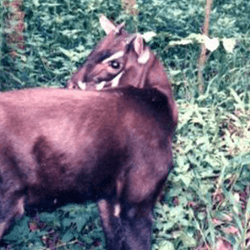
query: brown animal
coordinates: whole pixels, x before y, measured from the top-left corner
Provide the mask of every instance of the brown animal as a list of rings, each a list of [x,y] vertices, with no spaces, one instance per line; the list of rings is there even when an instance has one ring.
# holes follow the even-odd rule
[[[93,83],[95,72],[98,77],[97,82],[107,78],[106,70],[103,75],[95,69],[106,64],[116,64],[111,57],[126,63],[127,67],[120,79],[118,88],[106,88],[102,91],[83,91],[63,89],[34,89],[8,92],[0,94],[0,238],[8,228],[12,220],[23,215],[26,206],[37,206],[54,207],[57,200],[57,206],[71,202],[80,203],[87,199],[97,201],[102,224],[107,240],[107,249],[112,250],[149,250],[152,221],[152,212],[156,199],[162,188],[172,167],[172,137],[177,121],[177,110],[172,95],[171,89],[160,63],[143,44],[140,36],[136,35],[126,43],[127,49],[121,59],[117,57],[119,50],[114,57],[113,50],[105,54],[104,44],[99,45],[103,58],[95,49],[92,55],[98,54],[97,65],[88,63],[77,73],[84,76],[83,80],[89,83]],[[142,70],[144,79],[137,82],[133,80],[133,74],[138,75],[133,63],[140,63],[140,59],[149,53],[149,57]],[[89,70],[90,75],[85,72],[86,66]]]
[[[85,90],[87,86],[95,84],[98,90],[102,89],[106,85],[110,86],[117,87],[119,81],[119,77],[115,78],[118,80],[113,80],[119,73],[123,72],[124,64],[124,51],[126,51],[129,40],[131,40],[130,36],[127,32],[123,30],[124,23],[117,26],[114,26],[105,16],[101,16],[100,23],[107,35],[96,47],[89,56],[86,61],[84,65],[78,69],[78,70],[67,83],[66,87],[70,89],[72,88]]]
[[[100,23],[107,35],[96,47],[91,53],[82,67],[81,66],[78,70],[67,83],[67,88],[72,89],[95,89],[100,90],[120,86],[132,86],[143,89],[156,89],[168,98],[169,105],[172,111],[173,121],[176,126],[178,119],[178,113],[176,104],[173,99],[172,94],[171,87],[163,66],[153,53],[145,45],[141,35],[139,34],[129,34],[123,30],[124,23],[117,26],[113,25],[105,16],[101,16]]]

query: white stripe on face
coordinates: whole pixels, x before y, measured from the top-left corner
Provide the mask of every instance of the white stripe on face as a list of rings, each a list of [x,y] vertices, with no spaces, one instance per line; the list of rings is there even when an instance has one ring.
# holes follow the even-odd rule
[[[83,81],[78,81],[77,83],[79,88],[82,90],[85,90],[86,88],[86,83],[82,82]]]
[[[118,52],[107,58],[103,61],[102,62],[102,63],[106,63],[110,61],[115,60],[124,56],[124,52],[122,51],[118,51]]]
[[[97,91],[102,90],[106,83],[106,81],[102,81],[101,83],[97,84],[96,85],[96,90],[99,90]]]
[[[114,88],[118,86],[119,84],[120,79],[123,73],[123,71],[121,72],[114,78],[113,79],[111,82],[113,84],[111,86]]]

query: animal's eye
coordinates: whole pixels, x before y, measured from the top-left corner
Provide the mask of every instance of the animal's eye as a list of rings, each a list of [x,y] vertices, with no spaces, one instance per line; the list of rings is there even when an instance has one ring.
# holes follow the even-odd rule
[[[120,67],[120,63],[115,60],[111,60],[113,61],[110,61],[110,66],[115,69],[119,69]]]

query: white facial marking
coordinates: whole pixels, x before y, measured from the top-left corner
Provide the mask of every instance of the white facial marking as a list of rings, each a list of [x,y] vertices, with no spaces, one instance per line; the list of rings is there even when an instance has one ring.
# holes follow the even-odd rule
[[[83,81],[78,81],[77,83],[79,88],[82,90],[85,90],[86,88],[86,83],[82,82]]]
[[[103,61],[102,62],[102,63],[106,63],[110,61],[115,60],[124,56],[124,52],[122,51],[118,51],[118,52],[107,58]]]
[[[114,207],[114,215],[115,217],[119,217],[120,215],[121,209],[120,204],[116,204]]]
[[[150,52],[148,48],[146,48],[144,52],[143,50],[143,52],[138,59],[138,63],[141,64],[146,64],[148,61],[150,57]]]
[[[97,91],[102,90],[106,83],[106,81],[102,81],[101,83],[97,84],[96,85],[96,90],[99,90]]]
[[[113,79],[111,82],[111,87],[115,88],[116,87],[120,84],[119,83],[120,79],[123,74],[123,71],[121,72],[114,78]]]

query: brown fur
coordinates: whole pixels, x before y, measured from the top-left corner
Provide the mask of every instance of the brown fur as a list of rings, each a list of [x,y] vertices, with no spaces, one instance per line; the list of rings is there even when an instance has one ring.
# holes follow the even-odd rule
[[[140,34],[129,34],[123,30],[121,25],[115,26],[108,20],[105,17],[100,17],[100,22],[105,31],[108,32],[106,37],[100,42],[88,57],[84,65],[80,67],[67,83],[67,88],[81,89],[80,84],[84,83],[86,85],[86,89],[95,89],[95,86],[101,83],[105,83],[103,90],[111,88],[112,83],[117,76],[121,75],[118,81],[118,87],[134,86],[134,87],[142,89],[155,89],[167,97],[172,115],[173,126],[177,126],[178,116],[177,107],[172,95],[171,87],[163,66],[156,57],[145,44]],[[123,56],[107,62],[105,61],[120,52],[123,52]],[[120,67],[114,68],[111,63],[115,63]],[[144,58],[143,62],[141,62],[140,58]],[[104,18],[105,22],[101,21]]]
[[[145,90],[132,87],[126,87],[99,92],[93,91],[82,91],[62,89],[34,89],[8,92],[0,94],[0,238],[7,229],[14,217],[23,215],[24,209],[24,203],[30,206],[38,206],[53,207],[55,198],[58,206],[70,202],[84,202],[87,198],[99,202],[99,209],[103,227],[108,241],[108,249],[115,250],[149,250],[152,220],[151,212],[157,197],[164,184],[172,165],[172,157],[171,142],[174,129],[170,107],[166,96],[155,90]]]

